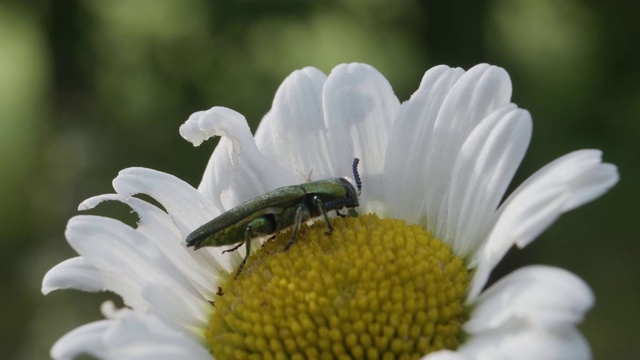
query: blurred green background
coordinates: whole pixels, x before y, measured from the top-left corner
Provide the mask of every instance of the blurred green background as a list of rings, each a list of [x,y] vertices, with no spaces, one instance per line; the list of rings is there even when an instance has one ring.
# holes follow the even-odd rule
[[[618,186],[598,201],[568,214],[524,251],[513,251],[497,271],[497,277],[523,264],[541,263],[560,266],[578,274],[593,287],[598,303],[581,327],[591,344],[596,359],[631,359],[640,351],[636,328],[639,319],[640,277],[638,226],[640,127],[640,53],[639,2],[612,1],[472,1],[422,2],[409,0],[287,1],[202,1],[158,0],[136,1],[33,1],[0,1],[0,198],[2,239],[0,243],[0,347],[8,359],[43,359],[56,339],[76,326],[101,318],[98,304],[114,295],[61,291],[45,297],[40,293],[41,278],[49,268],[74,254],[63,238],[66,222],[84,198],[112,191],[111,181],[122,167],[142,166],[169,172],[196,185],[215,142],[195,149],[178,135],[178,127],[192,112],[220,104],[243,113],[254,127],[269,107],[278,84],[292,71],[310,64],[327,72],[338,63],[358,61],[372,64],[387,77],[401,100],[407,100],[428,68],[440,63],[467,68],[482,61],[505,67],[513,80],[513,101],[533,113],[534,139],[515,182],[519,182],[546,163],[570,151],[583,148],[603,148],[606,161],[618,164],[622,179]],[[108,204],[99,208],[98,213],[134,219],[124,207]]]

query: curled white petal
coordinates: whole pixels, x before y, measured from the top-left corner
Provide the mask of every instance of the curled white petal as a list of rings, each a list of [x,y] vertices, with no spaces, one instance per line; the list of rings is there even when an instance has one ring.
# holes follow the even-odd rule
[[[242,202],[279,187],[295,183],[295,178],[291,173],[268,160],[259,150],[251,133],[245,118],[240,114],[230,109],[222,107],[214,107],[209,110],[192,114],[186,122],[180,128],[181,135],[197,145],[203,140],[215,136],[221,136],[222,138],[211,157],[198,190],[208,198],[217,206],[227,210]]]
[[[204,115],[205,111],[199,111],[190,115],[188,119],[185,123],[180,126],[179,131],[180,135],[186,140],[191,142],[194,146],[198,146],[208,139],[212,136],[215,136],[215,134],[209,134],[201,129],[199,125],[199,119]]]

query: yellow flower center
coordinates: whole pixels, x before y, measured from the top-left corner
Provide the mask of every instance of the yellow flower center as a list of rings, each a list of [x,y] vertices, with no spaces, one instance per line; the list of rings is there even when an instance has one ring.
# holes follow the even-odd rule
[[[426,354],[444,348],[455,349],[462,333],[461,326],[466,319],[463,305],[469,280],[463,261],[453,253],[449,247],[418,226],[400,220],[380,219],[374,215],[332,219],[334,230],[330,236],[325,234],[327,227],[322,221],[301,228],[295,244],[287,251],[283,251],[290,237],[290,231],[279,234],[251,256],[239,277],[234,280],[233,273],[219,291],[205,336],[215,357],[221,359],[385,358],[420,358]]]

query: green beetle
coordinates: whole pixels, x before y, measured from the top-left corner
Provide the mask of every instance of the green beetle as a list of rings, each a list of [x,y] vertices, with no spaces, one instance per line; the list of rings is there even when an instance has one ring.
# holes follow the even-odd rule
[[[345,216],[338,211],[347,207],[351,216],[358,216],[353,208],[359,207],[359,197],[361,190],[361,182],[357,169],[359,159],[355,157],[352,167],[357,191],[352,183],[346,178],[329,178],[297,185],[282,187],[266,193],[243,203],[222,214],[193,231],[186,239],[187,245],[195,250],[205,246],[220,246],[238,244],[236,247],[226,251],[233,251],[246,242],[246,254],[237,271],[236,279],[240,273],[250,253],[251,240],[258,236],[272,235],[293,226],[292,236],[284,250],[288,250],[294,243],[301,224],[311,218],[323,216],[328,228],[327,235],[331,234],[333,229],[327,212],[333,210],[340,216]]]

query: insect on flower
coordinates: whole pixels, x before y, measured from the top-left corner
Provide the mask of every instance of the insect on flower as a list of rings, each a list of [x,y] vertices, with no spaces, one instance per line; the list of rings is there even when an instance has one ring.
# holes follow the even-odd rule
[[[239,245],[227,251],[232,251],[246,243],[246,254],[237,271],[235,278],[239,275],[250,253],[251,240],[259,236],[272,235],[293,226],[292,236],[284,250],[288,250],[295,242],[298,231],[302,223],[314,217],[323,216],[328,228],[326,235],[330,235],[333,229],[328,215],[328,211],[335,210],[338,216],[346,216],[338,211],[347,207],[350,216],[358,216],[354,209],[358,207],[362,184],[357,169],[359,159],[355,158],[352,165],[355,185],[358,191],[348,178],[329,178],[297,185],[282,187],[266,193],[243,203],[222,214],[193,231],[186,239],[187,245],[195,250],[207,246]]]

